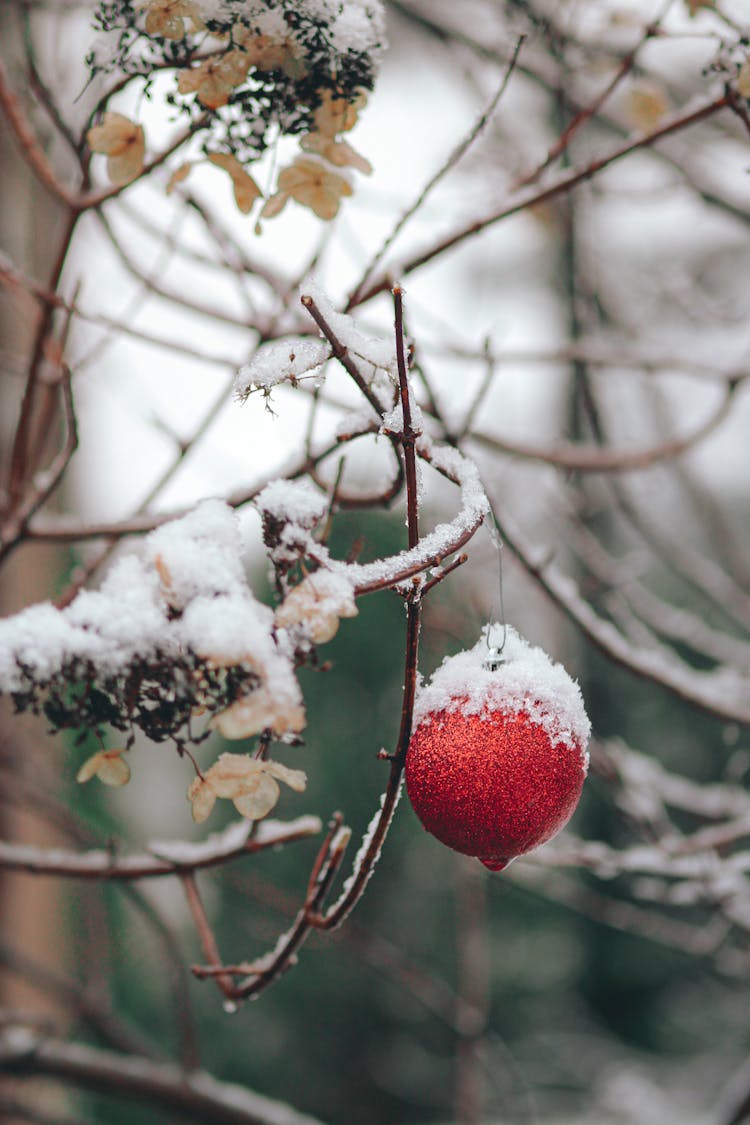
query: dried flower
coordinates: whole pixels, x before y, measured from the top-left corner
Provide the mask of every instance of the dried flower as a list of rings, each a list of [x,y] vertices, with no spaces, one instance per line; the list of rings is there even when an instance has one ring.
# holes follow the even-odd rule
[[[180,165],[171,175],[166,188],[166,193],[171,194],[175,187],[186,179],[192,171],[194,164],[188,161]]]
[[[288,594],[276,611],[276,622],[278,626],[287,628],[301,626],[312,641],[317,644],[328,642],[337,633],[340,618],[356,616],[358,612],[351,585],[345,580],[329,571],[320,570],[308,576]]]
[[[714,6],[714,0],[686,0],[686,4],[691,17],[695,17],[701,9],[712,9]]]
[[[235,156],[222,153],[212,153],[207,157],[210,162],[226,171],[232,179],[235,199],[237,206],[242,213],[248,213],[251,209],[255,200],[261,197],[262,193],[256,182],[246,171]]]
[[[352,195],[352,188],[348,180],[332,168],[327,162],[316,156],[297,156],[294,163],[279,173],[277,192],[268,199],[261,212],[261,217],[270,218],[280,213],[290,199],[311,209],[323,220],[332,220],[338,212],[342,197]]]
[[[667,97],[660,85],[641,83],[632,88],[629,93],[626,107],[627,117],[630,124],[637,129],[647,131],[654,129],[665,115],[669,108]]]
[[[371,174],[372,166],[369,161],[345,141],[341,141],[321,133],[313,132],[304,137],[300,143],[302,148],[323,158],[330,164],[337,167],[351,167],[365,174]]]
[[[127,784],[130,779],[131,774],[129,766],[121,756],[125,753],[125,749],[111,749],[97,752],[88,758],[79,769],[76,778],[79,783],[84,783],[96,776],[106,785],[117,787]]]
[[[746,58],[739,71],[737,78],[737,91],[742,96],[750,99],[750,57]]]
[[[329,90],[323,90],[321,94],[321,103],[314,113],[315,131],[331,138],[340,133],[351,130],[357,122],[359,110],[366,104],[367,97],[364,90],[358,91],[354,99],[350,100],[335,94]]]
[[[196,67],[181,70],[178,80],[178,91],[182,94],[196,93],[198,99],[206,108],[215,109],[227,104],[233,90],[245,80],[250,66],[250,58],[244,50],[232,49],[216,57],[207,59]]]
[[[206,29],[195,0],[143,0],[139,7],[146,12],[145,30],[148,34],[178,41],[186,36],[185,20],[189,23],[189,31],[194,32]]]
[[[145,141],[143,128],[121,114],[107,110],[103,116],[102,124],[94,126],[88,131],[87,138],[88,145],[93,152],[107,155],[107,170],[110,181],[114,184],[123,185],[131,182],[142,172],[144,163]]]
[[[299,793],[305,790],[307,778],[303,771],[294,770],[274,761],[262,761],[246,755],[223,753],[216,762],[204,774],[193,781],[188,790],[187,797],[191,803],[193,819],[200,824],[210,815],[217,798],[231,799],[240,814],[252,821],[266,816],[276,804],[280,795],[278,779]]]
[[[265,72],[278,69],[282,70],[290,77],[297,79],[303,77],[305,68],[298,56],[299,47],[290,37],[279,38],[255,32],[248,28],[243,27],[236,30],[234,36],[235,42],[247,55],[249,65]]]
[[[297,733],[304,729],[306,719],[304,707],[296,692],[272,691],[263,683],[250,694],[240,698],[224,710],[214,715],[210,725],[218,730],[225,738],[233,740],[251,737],[269,728],[278,736]]]

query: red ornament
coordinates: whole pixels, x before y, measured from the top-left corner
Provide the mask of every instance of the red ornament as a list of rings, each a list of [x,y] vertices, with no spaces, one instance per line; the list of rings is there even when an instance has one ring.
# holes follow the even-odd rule
[[[406,760],[406,784],[411,803],[425,829],[453,850],[479,858],[490,870],[502,870],[512,859],[551,839],[569,820],[579,800],[587,769],[586,747],[590,730],[578,687],[562,667],[509,629],[502,664],[493,669],[485,665],[487,650],[483,641],[473,650],[448,659],[420,695],[415,713],[416,721]]]

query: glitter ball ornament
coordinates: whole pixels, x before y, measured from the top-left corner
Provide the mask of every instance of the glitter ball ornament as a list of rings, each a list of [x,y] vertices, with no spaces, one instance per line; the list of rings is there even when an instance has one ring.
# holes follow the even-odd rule
[[[561,665],[554,663],[541,649],[532,647],[509,627],[500,666],[488,667],[485,638],[472,649],[447,659],[417,697],[414,729],[406,760],[406,784],[411,803],[425,829],[453,850],[479,858],[490,870],[502,870],[512,860],[552,838],[569,820],[578,802],[588,767],[587,744],[591,730],[578,686]]]

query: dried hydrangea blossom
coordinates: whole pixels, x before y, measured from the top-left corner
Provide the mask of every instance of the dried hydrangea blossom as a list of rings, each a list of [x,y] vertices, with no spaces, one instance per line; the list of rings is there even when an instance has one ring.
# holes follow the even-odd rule
[[[289,690],[281,691],[273,689],[263,683],[250,694],[239,699],[213,717],[210,725],[229,740],[237,740],[251,737],[269,729],[279,738],[300,733],[306,724],[305,710],[298,690],[289,681]]]
[[[103,115],[101,124],[93,126],[87,133],[87,142],[92,152],[107,155],[107,170],[110,181],[117,185],[125,185],[136,179],[143,169],[145,149],[145,138],[143,128],[121,114],[109,111]]]
[[[205,30],[205,24],[200,14],[197,0],[140,0],[138,7],[145,15],[145,29],[148,34],[154,36],[162,36],[169,39],[178,40],[183,39],[188,32],[196,32]]]
[[[79,783],[84,783],[96,776],[104,784],[114,787],[124,786],[130,779],[131,773],[128,762],[121,756],[125,753],[125,749],[111,749],[97,752],[86,760],[77,772],[76,779]]]
[[[338,169],[370,170],[369,162],[336,137],[352,127],[368,90],[372,89],[386,41],[383,7],[379,0],[354,0],[346,5],[330,0],[155,0],[134,6],[132,0],[101,0],[95,18],[102,44],[86,58],[92,74],[117,71],[143,79],[145,96],[152,96],[155,73],[173,69],[176,79],[175,89],[166,95],[167,104],[199,128],[204,154],[232,157],[245,169],[280,135],[306,137],[306,155],[281,172],[278,189],[267,203],[266,218],[279,213],[290,198],[313,210],[321,218],[330,219],[337,213],[342,198],[351,194],[351,183]],[[170,187],[186,174],[182,166],[170,182]]]
[[[280,796],[278,780],[282,781],[296,792],[304,792],[307,780],[304,771],[291,769],[277,762],[254,759],[247,755],[224,753],[210,768],[192,782],[188,790],[187,797],[191,804],[193,820],[201,824],[210,814],[218,798],[231,799],[240,814],[250,820],[260,819],[268,814],[275,806]]]
[[[298,155],[291,165],[279,172],[277,192],[268,199],[261,212],[261,218],[272,218],[279,214],[291,199],[308,208],[323,220],[331,220],[337,215],[343,198],[352,195],[353,189],[350,181],[345,175],[337,171],[326,160],[314,155]]]
[[[242,561],[242,542],[237,515],[220,501],[205,501],[183,518],[164,525],[148,537],[141,556],[129,555],[116,562],[97,591],[83,590],[64,611],[43,603],[0,621],[0,691],[11,695],[17,709],[43,714],[53,729],[97,730],[108,725],[132,737],[137,729],[153,740],[200,741],[208,732],[193,729],[197,714],[222,714],[238,701],[256,698],[256,711],[268,694],[276,701],[277,714],[257,729],[280,727],[280,733],[296,733],[305,722],[302,698],[295,674],[295,651],[275,639],[273,609],[258,602],[249,588]]]
[[[338,630],[340,619],[356,616],[358,612],[352,587],[344,575],[325,570],[319,570],[308,576],[288,593],[276,611],[275,617],[277,626],[284,628],[299,628],[314,644],[321,644],[331,640]]]

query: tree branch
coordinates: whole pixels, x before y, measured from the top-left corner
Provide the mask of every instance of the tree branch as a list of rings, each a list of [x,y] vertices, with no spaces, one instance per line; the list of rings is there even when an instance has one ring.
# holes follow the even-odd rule
[[[319,1121],[282,1103],[268,1099],[238,1085],[219,1081],[204,1071],[187,1072],[176,1066],[46,1037],[22,1027],[15,1027],[0,1034],[0,1072],[21,1076],[41,1075],[65,1079],[79,1086],[113,1096],[147,1102],[150,1107],[179,1113],[187,1120],[216,1125],[322,1125]]]

